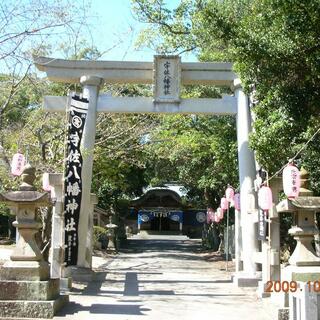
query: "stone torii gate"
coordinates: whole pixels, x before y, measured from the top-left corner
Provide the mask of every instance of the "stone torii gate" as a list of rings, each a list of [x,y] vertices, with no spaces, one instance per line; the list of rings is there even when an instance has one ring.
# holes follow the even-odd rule
[[[254,154],[249,147],[249,134],[251,130],[251,115],[249,107],[248,98],[243,91],[237,75],[233,72],[231,63],[181,63],[180,58],[176,56],[155,56],[154,62],[104,61],[78,61],[57,59],[45,57],[35,57],[35,64],[38,69],[45,72],[49,80],[66,83],[81,83],[83,87],[83,97],[89,99],[89,104],[82,142],[82,149],[85,153],[82,170],[83,174],[82,179],[83,185],[80,218],[78,229],[79,245],[77,266],[83,268],[91,268],[91,259],[87,259],[91,252],[90,243],[87,239],[93,159],[96,128],[96,112],[121,113],[174,113],[224,115],[236,115],[237,124],[238,155],[241,203],[242,248],[239,247],[239,239],[235,239],[238,243],[236,255],[243,262],[242,268],[238,268],[235,277],[235,282],[239,285],[253,284],[257,283],[256,264],[253,258],[254,254],[258,249],[254,214],[256,209],[254,190],[254,181],[256,174]],[[106,95],[99,95],[99,87],[104,83],[113,83],[122,84],[126,83],[149,84],[154,84],[154,98],[140,97],[113,97]],[[220,99],[180,99],[180,87],[182,85],[200,84],[231,87],[235,94],[231,96],[225,96]],[[64,112],[68,97],[45,96],[44,101],[45,110],[55,112]]]

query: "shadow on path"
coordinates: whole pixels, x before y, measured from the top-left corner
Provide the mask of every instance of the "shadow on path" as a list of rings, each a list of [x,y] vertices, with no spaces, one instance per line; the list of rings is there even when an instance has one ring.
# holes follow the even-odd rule
[[[92,281],[75,283],[71,293],[73,301],[57,314],[57,318],[71,315],[74,320],[84,313],[105,315],[125,315],[148,316],[150,312],[157,311],[157,307],[148,303],[151,299],[166,309],[166,303],[174,303],[169,308],[175,309],[174,304],[187,299],[206,301],[211,298],[220,298],[229,297],[233,299],[247,299],[243,293],[216,291],[219,286],[230,285],[232,280],[216,279],[206,274],[207,270],[211,270],[211,266],[206,262],[205,258],[197,253],[201,252],[201,242],[197,240],[161,240],[136,239],[126,241],[119,254],[99,266]],[[216,303],[220,303],[218,299]]]
[[[156,239],[130,239],[125,241],[122,246],[119,252],[128,253],[139,253],[150,252],[154,251],[157,252],[165,250],[166,251],[176,251],[193,253],[201,251],[202,249],[200,240],[179,240],[167,239],[169,240],[163,239],[160,240]]]
[[[84,311],[88,311],[92,314],[112,314],[133,315],[146,315],[143,313],[152,309],[142,307],[142,305],[132,304],[93,304],[90,306],[83,306],[82,304],[71,302],[55,316],[59,317],[63,317],[67,315],[73,315],[80,312]]]

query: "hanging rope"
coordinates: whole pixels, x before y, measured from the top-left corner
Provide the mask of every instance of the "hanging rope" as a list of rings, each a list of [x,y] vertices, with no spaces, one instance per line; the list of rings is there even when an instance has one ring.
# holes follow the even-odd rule
[[[288,163],[287,163],[283,166],[274,174],[269,178],[266,181],[268,185],[269,181],[279,174],[288,164],[289,163],[294,161],[298,156],[308,145],[316,136],[320,131],[320,126],[315,133],[312,136],[301,148],[291,159],[289,159]]]

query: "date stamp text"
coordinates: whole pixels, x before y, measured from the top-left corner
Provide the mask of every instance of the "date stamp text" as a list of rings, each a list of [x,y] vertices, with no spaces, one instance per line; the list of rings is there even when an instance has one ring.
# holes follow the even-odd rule
[[[295,292],[298,290],[302,290],[296,281],[267,281],[265,289],[265,292],[271,293],[274,292],[286,292],[284,293],[291,292]],[[320,281],[308,281],[306,282],[307,286],[306,289],[310,292],[320,292]]]

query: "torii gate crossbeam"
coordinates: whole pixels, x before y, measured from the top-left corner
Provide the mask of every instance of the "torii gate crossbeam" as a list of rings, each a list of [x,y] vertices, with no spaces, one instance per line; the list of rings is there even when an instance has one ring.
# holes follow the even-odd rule
[[[38,69],[45,72],[50,80],[58,82],[69,83],[79,83],[79,79],[84,75],[98,77],[102,79],[107,83],[113,83],[124,84],[128,83],[145,84],[152,84],[154,80],[154,66],[152,62],[116,61],[104,61],[70,60],[57,59],[44,57],[35,57],[35,64]],[[181,82],[183,85],[198,84],[204,84],[222,86],[229,86],[237,77],[233,71],[231,63],[224,63],[207,62],[203,63],[181,63]]]

